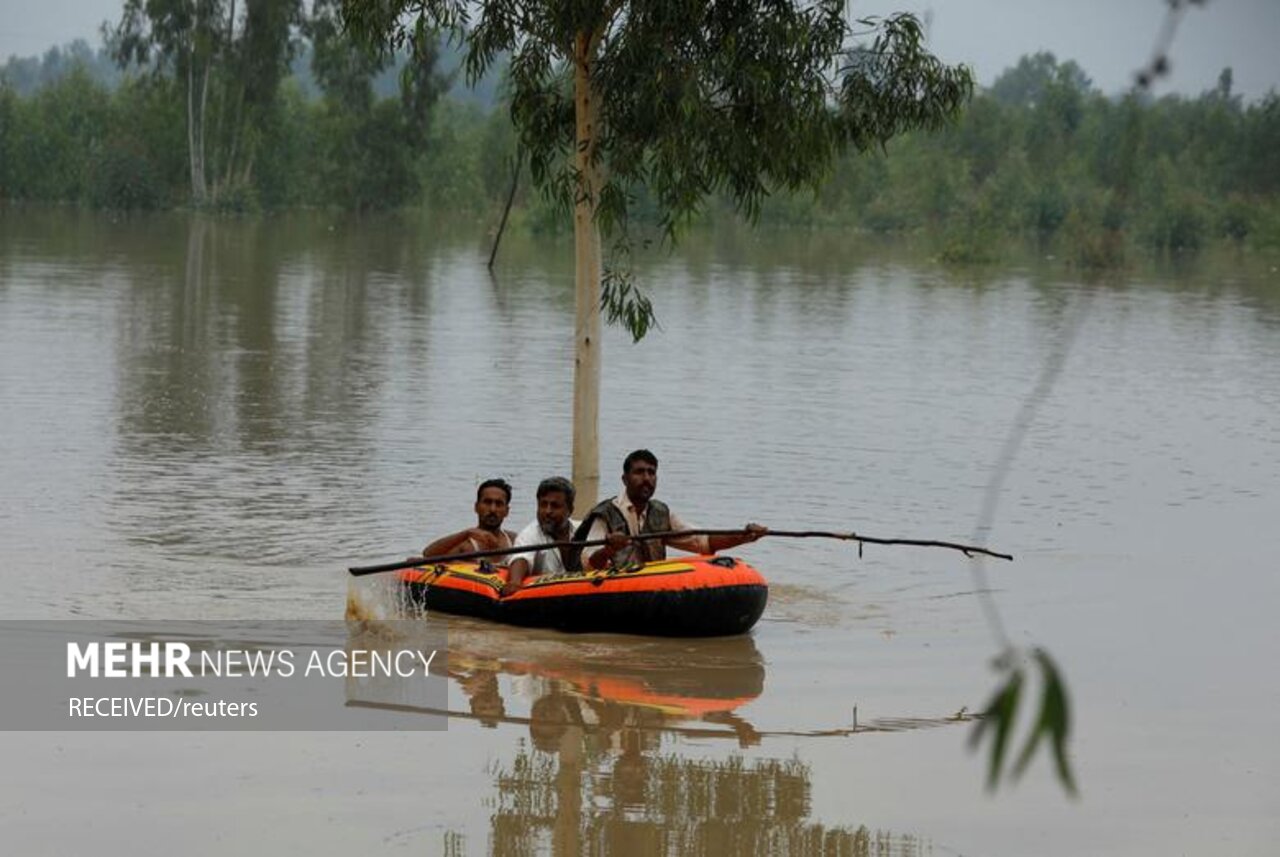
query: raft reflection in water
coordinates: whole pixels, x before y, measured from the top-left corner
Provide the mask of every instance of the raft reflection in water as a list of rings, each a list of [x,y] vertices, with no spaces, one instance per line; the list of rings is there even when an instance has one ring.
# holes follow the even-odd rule
[[[669,730],[692,721],[708,724],[702,727],[685,726],[676,732],[735,736],[743,747],[759,741],[754,729],[734,712],[764,692],[764,659],[748,636],[697,640],[643,639],[608,636],[567,636],[551,631],[507,629],[456,617],[450,620],[447,672],[467,697],[469,713],[487,727],[501,722],[528,723],[530,738],[539,749],[547,749],[554,736],[574,725],[609,734],[627,725],[654,731]],[[501,683],[509,685],[505,699],[500,691]]]

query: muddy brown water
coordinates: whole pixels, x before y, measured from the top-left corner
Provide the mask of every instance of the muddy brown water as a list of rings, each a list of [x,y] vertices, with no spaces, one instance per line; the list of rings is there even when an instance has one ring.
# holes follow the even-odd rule
[[[435,616],[450,632],[447,733],[4,734],[0,816],[5,841],[22,853],[147,853],[178,846],[185,853],[501,853],[1081,854],[1272,853],[1280,828],[1276,603],[1280,597],[1280,279],[1271,260],[1225,254],[1090,281],[1055,259],[1032,258],[974,272],[941,268],[922,247],[839,233],[792,235],[723,229],[639,262],[663,328],[636,346],[616,330],[605,335],[601,482],[612,492],[624,453],[643,445],[661,458],[659,495],[696,525],[852,529],[875,536],[980,540],[1017,558],[981,567],[952,552],[768,539],[738,551],[771,579],[771,603],[751,636],[721,641],[657,640],[516,630]],[[409,218],[350,219],[320,214],[226,222],[170,215],[122,219],[57,210],[3,208],[0,225],[0,618],[340,618],[349,598],[378,603],[381,583],[349,587],[345,566],[393,560],[468,522],[475,483],[496,474],[515,484],[513,528],[531,519],[537,480],[569,470],[572,289],[569,246],[559,239],[511,238],[491,279],[484,235]],[[989,795],[963,719],[991,693],[996,642],[975,591],[986,583],[1013,642],[1048,646],[1066,673],[1076,704],[1072,756],[1083,794],[1067,801],[1042,757],[1013,789]],[[1019,421],[1026,431],[1016,450],[1006,444]]]

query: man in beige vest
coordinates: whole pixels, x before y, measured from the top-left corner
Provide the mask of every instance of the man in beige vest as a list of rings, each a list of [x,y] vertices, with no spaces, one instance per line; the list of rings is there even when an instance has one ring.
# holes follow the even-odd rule
[[[584,563],[591,568],[603,568],[611,563],[624,564],[633,561],[649,562],[665,558],[665,547],[670,547],[698,554],[711,554],[753,541],[767,534],[767,528],[753,523],[748,523],[741,534],[671,536],[660,539],[631,540],[629,536],[692,529],[662,502],[652,498],[656,490],[658,462],[655,455],[646,448],[629,453],[624,461],[622,479],[624,492],[597,505],[584,518],[574,537],[578,541],[609,540],[607,544],[587,556]]]

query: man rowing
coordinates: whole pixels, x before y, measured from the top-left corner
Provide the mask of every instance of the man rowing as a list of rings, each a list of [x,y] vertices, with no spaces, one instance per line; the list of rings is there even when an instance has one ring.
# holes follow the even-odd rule
[[[571,518],[576,492],[572,482],[561,477],[550,477],[542,481],[537,488],[537,506],[536,517],[516,535],[514,547],[522,547],[557,542],[568,542],[579,523]],[[502,595],[509,595],[520,587],[524,579],[531,574],[560,574],[566,570],[570,550],[566,548],[549,548],[530,553],[513,554],[509,566],[509,578],[502,591]]]
[[[586,515],[573,536],[576,541],[609,540],[607,544],[587,554],[584,564],[593,569],[604,568],[611,563],[624,565],[634,561],[649,562],[666,558],[666,546],[698,554],[712,554],[754,541],[767,534],[767,528],[754,523],[748,523],[741,534],[669,536],[661,539],[631,539],[632,536],[690,529],[666,504],[652,498],[656,490],[658,463],[656,456],[646,448],[631,452],[624,460],[622,478],[624,492],[597,505]]]
[[[509,548],[513,546],[515,535],[501,526],[508,514],[512,492],[509,484],[504,480],[495,478],[484,481],[478,486],[474,510],[477,516],[477,526],[436,539],[424,548],[422,556],[440,556]],[[503,556],[494,556],[489,559],[494,564],[502,564],[507,559]]]

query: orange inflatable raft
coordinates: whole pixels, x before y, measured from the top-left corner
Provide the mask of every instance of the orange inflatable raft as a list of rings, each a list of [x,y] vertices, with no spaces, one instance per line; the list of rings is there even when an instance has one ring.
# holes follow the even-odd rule
[[[611,569],[527,578],[521,589],[505,598],[499,596],[508,570],[467,561],[403,569],[398,576],[410,601],[427,609],[529,627],[545,627],[574,632],[607,632],[684,637],[737,635],[747,632],[762,615],[769,591],[762,574],[741,560],[726,556],[692,556],[654,562],[628,569]]]

